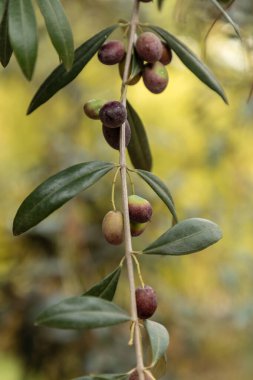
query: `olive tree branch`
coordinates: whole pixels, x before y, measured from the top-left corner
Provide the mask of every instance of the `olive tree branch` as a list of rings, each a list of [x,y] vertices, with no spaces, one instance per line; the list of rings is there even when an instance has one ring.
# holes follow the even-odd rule
[[[127,172],[126,159],[125,136],[125,123],[121,126],[120,141],[120,163],[121,173],[122,195],[122,200],[124,220],[125,253],[130,291],[131,309],[131,314],[132,320],[135,326],[134,331],[134,343],[136,355],[136,365],[139,377],[139,380],[144,380],[144,369],[141,334],[138,320],[135,293],[135,284],[132,254],[132,246],[128,206]],[[138,19],[139,9],[139,0],[134,0],[132,15],[130,23],[129,39],[124,70],[121,91],[121,101],[124,106],[126,106],[127,82],[131,60],[132,53]]]

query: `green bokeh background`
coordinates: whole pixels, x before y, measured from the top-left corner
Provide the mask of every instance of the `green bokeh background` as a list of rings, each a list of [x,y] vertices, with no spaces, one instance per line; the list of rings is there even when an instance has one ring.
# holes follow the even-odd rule
[[[253,8],[251,0],[236,1],[230,14],[242,29],[243,43],[236,39],[232,27],[221,21],[217,22],[206,44],[206,60],[226,90],[230,105],[226,106],[220,98],[202,84],[175,56],[169,68],[170,83],[166,91],[159,95],[150,94],[141,83],[129,88],[129,99],[141,117],[146,127],[154,159],[153,172],[165,181],[172,193],[180,219],[191,217],[201,217],[213,220],[221,226],[224,236],[218,244],[200,253],[183,257],[144,257],[140,259],[144,280],[157,291],[159,306],[154,319],[164,324],[170,332],[171,341],[168,353],[168,371],[164,379],[175,380],[239,380],[251,380],[253,373],[253,304],[252,300],[253,280],[253,235],[252,231],[253,171],[253,100],[247,102],[252,80],[252,62]],[[25,81],[13,58],[9,67],[0,71],[0,168],[1,188],[0,207],[1,211],[0,228],[0,376],[6,380],[57,380],[71,378],[92,372],[116,372],[127,371],[134,366],[133,348],[128,347],[129,331],[128,326],[81,332],[65,331],[34,327],[33,320],[41,309],[67,296],[80,294],[116,267],[123,256],[123,247],[116,248],[105,243],[101,231],[101,222],[105,213],[111,209],[111,187],[113,172],[23,236],[14,238],[11,233],[12,220],[20,203],[41,181],[60,170],[79,162],[97,160],[118,162],[118,154],[104,143],[99,122],[89,120],[83,115],[82,106],[88,100],[95,97],[110,99],[119,99],[120,83],[117,67],[102,66],[95,57],[76,80],[30,116],[24,116],[28,104],[39,85],[58,63],[58,58],[50,44],[41,18],[38,13],[40,36],[39,56],[33,81],[29,83]],[[217,14],[211,3],[200,1],[167,1],[161,14],[153,4],[142,5],[141,19],[171,30],[199,55],[203,54],[204,36]],[[129,19],[132,1],[80,1],[63,1],[72,25],[76,47],[97,32],[121,18]],[[135,177],[136,193],[150,199],[154,209],[152,222],[141,237],[134,240],[134,247],[139,250],[171,226],[171,217],[164,205],[145,184]],[[130,307],[126,273],[124,269],[115,301],[125,308]],[[116,202],[120,209],[120,185],[116,186]],[[117,31],[112,37],[122,38],[121,32]]]

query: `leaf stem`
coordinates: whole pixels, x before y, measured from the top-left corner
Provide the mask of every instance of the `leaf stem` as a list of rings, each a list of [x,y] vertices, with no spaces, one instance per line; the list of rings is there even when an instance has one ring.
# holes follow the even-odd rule
[[[142,276],[139,262],[135,255],[132,252],[132,256],[135,262],[137,269],[137,271],[139,278],[142,288],[146,287],[145,286],[145,282],[144,284],[143,278]]]
[[[132,246],[128,206],[127,172],[125,145],[125,123],[121,126],[120,141],[120,164],[121,172],[122,194],[122,200],[124,219],[125,250],[125,254],[127,267],[129,286],[130,290],[131,314],[132,321],[135,325],[134,334],[134,343],[136,355],[136,366],[140,380],[144,380],[144,368],[141,335],[138,320],[136,303],[135,292],[135,283],[132,256]],[[126,107],[127,83],[128,75],[130,66],[133,47],[137,24],[138,24],[139,4],[139,0],[134,0],[132,15],[130,23],[130,30],[129,39],[124,70],[121,91],[121,102]]]
[[[111,199],[113,210],[116,211],[115,198],[115,186],[117,179],[118,174],[120,170],[120,166],[118,166],[118,167],[115,174],[112,185]]]

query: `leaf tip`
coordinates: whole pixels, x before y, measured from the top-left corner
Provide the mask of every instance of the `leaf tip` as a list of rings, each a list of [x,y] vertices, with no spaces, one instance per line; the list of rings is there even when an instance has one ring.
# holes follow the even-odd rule
[[[74,61],[74,54],[73,57],[72,57],[64,62],[63,63],[64,67],[68,73],[71,69],[72,69]]]
[[[219,94],[223,100],[226,105],[229,105],[229,102],[227,97],[223,89]]]
[[[3,68],[6,68],[8,64],[9,63],[5,61],[0,58],[0,62]]]
[[[27,111],[26,112],[27,117],[29,115],[33,112],[33,110],[31,106],[31,103],[28,107]]]
[[[22,231],[21,230],[17,228],[13,228],[12,232],[14,237],[15,237],[20,235],[24,232]]]
[[[21,68],[23,73],[25,77],[28,81],[31,81],[33,76],[34,71],[34,67],[30,69],[24,69],[23,67]]]
[[[34,99],[32,99],[28,107],[26,114],[27,116],[31,114],[36,108],[37,108],[39,107],[34,104]]]
[[[20,235],[21,232],[20,232],[18,227],[15,222],[15,219],[13,223],[12,232],[13,236],[17,236]]]

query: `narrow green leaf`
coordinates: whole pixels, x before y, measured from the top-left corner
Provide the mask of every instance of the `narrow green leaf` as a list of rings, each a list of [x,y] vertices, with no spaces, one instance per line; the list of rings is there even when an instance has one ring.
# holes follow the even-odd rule
[[[108,374],[94,375],[79,377],[72,380],[124,380],[128,379],[129,375],[130,374],[124,373],[120,373],[122,374]]]
[[[19,208],[15,217],[13,225],[13,231],[14,235],[18,235],[28,230],[36,225],[54,211],[81,192],[81,191],[86,189],[96,182],[114,167],[114,164],[96,161],[92,161],[75,165],[64,170],[49,178],[35,189],[23,202]]]
[[[169,345],[169,335],[167,329],[162,325],[156,322],[150,320],[146,320],[145,322],[145,326],[149,337],[151,347],[152,355],[152,362],[149,366],[154,367],[158,362],[166,353],[167,349]]]
[[[233,20],[226,11],[219,3],[217,0],[211,0],[211,1],[216,8],[221,12],[223,16],[233,28],[238,37],[241,39],[241,37],[239,29],[235,22]]]
[[[27,114],[33,113],[32,112],[47,101],[53,96],[61,89],[74,80],[99,49],[100,47],[112,32],[116,29],[118,25],[113,25],[103,30],[88,40],[75,50],[74,61],[71,69],[67,72],[63,65],[64,64],[59,65],[48,77],[43,83],[38,90],[34,96],[28,108]]]
[[[0,61],[3,67],[7,66],[10,60],[13,51],[10,42],[9,36],[8,17],[8,4],[9,4],[8,0],[6,0],[5,5],[4,12],[1,19],[0,28]],[[2,4],[4,4],[4,1],[2,0]]]
[[[84,296],[93,296],[98,297],[111,301],[113,300],[117,287],[122,267],[120,266],[113,271],[113,272],[108,275],[102,280],[87,291],[82,295]]]
[[[137,168],[146,170],[150,171],[152,167],[152,158],[148,140],[146,132],[142,122],[138,115],[134,109],[127,100],[127,105],[128,121],[130,125],[131,129],[131,138],[130,142],[128,146],[128,150],[129,156],[134,167]]]
[[[5,7],[7,0],[0,0],[0,22],[1,22],[4,15],[5,9]]]
[[[174,36],[170,33],[163,29],[157,26],[149,26],[149,28],[161,36],[178,56],[185,66],[191,71],[205,84],[219,95],[221,96],[225,103],[228,103],[226,96],[223,89],[216,79],[214,75],[206,65],[184,44]]]
[[[66,299],[55,305],[50,307],[41,313],[36,320],[36,324],[64,329],[86,329],[97,328],[115,325],[128,321],[131,319],[120,307],[113,303],[96,297],[84,297],[74,297]]]
[[[9,32],[11,44],[18,62],[24,74],[29,81],[32,77],[33,73],[37,56],[38,41],[37,36],[37,30],[35,14],[31,0],[9,0]]]
[[[68,70],[71,68],[74,58],[74,45],[72,31],[69,22],[67,18],[63,7],[60,0],[37,0],[40,10],[45,20],[45,23],[51,40],[56,50],[66,69]]]
[[[144,179],[144,180],[156,193],[160,198],[166,205],[170,211],[176,223],[178,220],[173,199],[166,185],[156,176],[150,172],[143,170],[138,169],[136,171],[140,177]]]
[[[139,57],[138,56],[135,50],[136,49],[134,49],[131,60],[131,69],[127,83],[131,82],[131,80],[141,73],[143,69],[143,64]]]
[[[222,233],[218,225],[206,219],[194,218],[190,218],[178,223],[163,234],[153,243],[143,250],[143,253],[148,254],[171,255],[184,255],[200,251],[217,242],[222,237]]]

